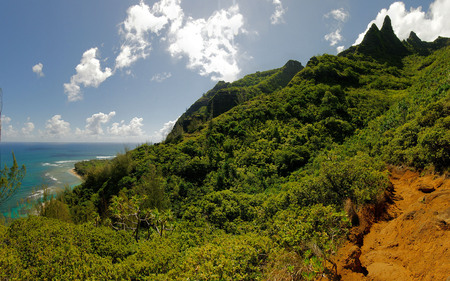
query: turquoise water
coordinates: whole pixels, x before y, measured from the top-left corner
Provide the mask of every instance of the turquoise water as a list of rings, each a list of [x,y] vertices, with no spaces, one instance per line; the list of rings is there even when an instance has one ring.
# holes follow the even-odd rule
[[[136,147],[136,144],[111,143],[0,143],[0,157],[1,169],[7,164],[9,168],[12,164],[12,151],[14,152],[19,166],[25,165],[27,170],[26,175],[19,190],[5,202],[0,205],[0,213],[4,216],[10,218],[15,218],[25,216],[31,211],[30,208],[36,200],[41,199],[43,195],[43,188],[47,186],[49,193],[55,193],[60,190],[63,190],[65,186],[75,186],[81,183],[78,177],[77,177],[70,172],[76,162],[93,159],[111,159],[119,153],[124,153],[126,149],[132,149]]]

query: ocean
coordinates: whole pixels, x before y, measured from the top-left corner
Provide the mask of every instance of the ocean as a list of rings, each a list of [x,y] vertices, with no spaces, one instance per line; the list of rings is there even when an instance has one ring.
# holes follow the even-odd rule
[[[134,149],[138,144],[110,143],[0,143],[0,163],[2,170],[7,164],[10,168],[13,162],[12,157],[12,152],[14,152],[19,167],[26,165],[26,175],[20,187],[14,195],[0,205],[0,217],[13,218],[23,217],[32,212],[32,207],[37,201],[43,197],[44,187],[52,194],[62,190],[66,187],[73,187],[80,184],[81,180],[76,176],[70,172],[76,162],[94,159],[110,159],[114,157],[119,153],[124,153],[126,149]]]

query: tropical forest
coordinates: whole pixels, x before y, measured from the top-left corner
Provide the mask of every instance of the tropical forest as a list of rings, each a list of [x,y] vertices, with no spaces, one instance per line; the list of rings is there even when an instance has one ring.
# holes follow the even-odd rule
[[[324,54],[311,57],[305,65],[291,59],[278,69],[252,73],[232,83],[220,81],[186,110],[163,142],[142,144],[109,160],[95,160],[76,163],[75,170],[83,179],[82,184],[53,196],[45,196],[33,215],[0,225],[0,280],[383,280],[383,272],[399,274],[394,280],[445,280],[450,276],[449,251],[450,198],[448,176],[450,159],[450,39],[441,37],[432,42],[424,42],[412,31],[407,40],[400,41],[393,31],[390,20],[387,16],[381,29],[373,24],[361,43],[335,55]],[[427,238],[429,253],[413,242],[415,235],[410,234],[408,247],[399,240],[385,245],[383,249],[400,248],[405,261],[415,250],[424,264],[415,266],[406,263],[396,266],[386,260],[377,260],[364,252],[372,229],[380,229],[375,238],[381,245],[394,230],[381,231],[381,222],[397,221],[405,224],[420,225],[414,220],[427,213],[432,209],[429,229],[423,224],[417,239]],[[405,205],[419,204],[420,209],[406,213],[393,210],[393,205],[407,200],[416,193],[420,196]],[[395,183],[415,184],[416,188],[401,195]],[[8,182],[9,170],[2,174],[2,181]],[[441,199],[440,208],[427,207]],[[399,224],[394,233],[407,229]],[[382,269],[379,264],[392,264]]]

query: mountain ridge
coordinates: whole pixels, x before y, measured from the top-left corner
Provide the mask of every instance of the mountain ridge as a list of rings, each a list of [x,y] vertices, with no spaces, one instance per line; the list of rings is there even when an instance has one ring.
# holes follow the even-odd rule
[[[360,44],[349,48],[338,54],[338,56],[346,56],[359,53],[369,56],[383,63],[387,63],[391,65],[402,67],[402,60],[405,56],[410,55],[415,53],[421,55],[429,55],[431,52],[443,47],[450,45],[450,38],[438,37],[434,42],[426,42],[421,40],[414,31],[411,31],[409,38],[402,41],[396,36],[392,26],[391,20],[389,16],[386,16],[380,31],[374,22],[365,35],[363,40]]]
[[[177,139],[185,132],[192,133],[200,127],[207,121],[223,113],[257,95],[272,92],[277,88],[282,88],[287,85],[294,75],[304,67],[297,61],[289,60],[282,68],[251,74],[231,83],[220,81],[210,90],[188,108],[184,114],[178,119],[172,130],[167,137],[167,141],[171,141]]]
[[[272,93],[274,88],[287,86],[292,78],[304,68],[299,62],[290,59],[282,68],[247,75],[243,78],[231,83],[220,81],[210,90],[190,106],[180,117],[167,137],[166,141],[171,142],[178,140],[185,133],[192,133],[199,129],[204,128],[207,121],[258,95],[272,91]],[[434,42],[428,42],[422,41],[412,30],[408,39],[402,41],[395,35],[392,25],[390,17],[386,15],[381,30],[374,23],[364,37],[363,41],[359,45],[350,47],[350,48],[338,54],[338,56],[345,57],[357,54],[361,54],[372,58],[380,62],[399,67],[403,66],[402,59],[410,54],[428,55],[432,52],[444,47],[450,45],[450,38],[439,37]],[[341,74],[333,73],[324,73],[320,78],[327,76],[326,79],[334,79],[335,82],[352,84],[357,83],[350,73],[344,74],[342,70]],[[317,62],[316,58],[312,57],[307,63],[307,67],[313,67]],[[262,79],[254,79],[254,77],[259,75],[262,74]],[[258,89],[257,94],[247,88]],[[281,81],[276,81],[278,77],[282,77]],[[305,78],[313,78],[306,75]],[[247,80],[253,81],[248,84]]]

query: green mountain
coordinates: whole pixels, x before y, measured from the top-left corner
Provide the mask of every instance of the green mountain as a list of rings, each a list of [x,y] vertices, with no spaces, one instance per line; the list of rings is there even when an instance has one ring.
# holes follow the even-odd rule
[[[360,53],[373,58],[381,62],[386,62],[393,65],[401,66],[401,59],[411,53],[406,47],[398,38],[393,31],[390,18],[387,15],[380,31],[374,23],[365,35],[363,40],[358,46],[353,46],[339,55],[344,56],[354,53]]]
[[[177,121],[173,129],[167,138],[167,141],[171,141],[179,137],[184,133],[192,133],[202,128],[202,124],[228,111],[234,107],[245,102],[258,95],[264,94],[268,94],[285,87],[296,73],[304,67],[299,62],[290,60],[281,68],[263,72],[258,72],[254,74],[248,75],[243,78],[232,83],[227,83],[223,81],[218,82],[214,88],[209,91],[193,104]]]
[[[219,280],[304,280],[325,274],[333,276],[327,262],[347,235],[350,226],[360,224],[362,210],[381,210],[389,185],[387,165],[404,165],[415,169],[448,172],[450,161],[450,48],[448,39],[440,38],[431,43],[422,41],[414,35],[402,42],[395,35],[387,17],[382,29],[371,28],[360,45],[352,47],[338,56],[324,55],[311,58],[304,68],[298,62],[290,61],[281,68],[249,75],[233,83],[220,82],[191,106],[180,118],[165,142],[157,144],[144,144],[110,161],[78,164],[76,169],[86,177],[83,183],[39,207],[40,216],[15,221],[8,227],[0,226],[0,278],[46,279]]]
[[[423,42],[412,30],[408,39],[402,42],[398,38],[393,31],[390,18],[387,15],[380,31],[374,23],[367,32],[363,40],[359,45],[350,47],[350,48],[340,53],[339,56],[347,56],[350,54],[360,53],[373,58],[380,62],[402,67],[402,59],[406,56],[414,54],[418,54],[423,56],[430,55],[432,52],[449,45],[449,38],[438,37],[434,42]]]

